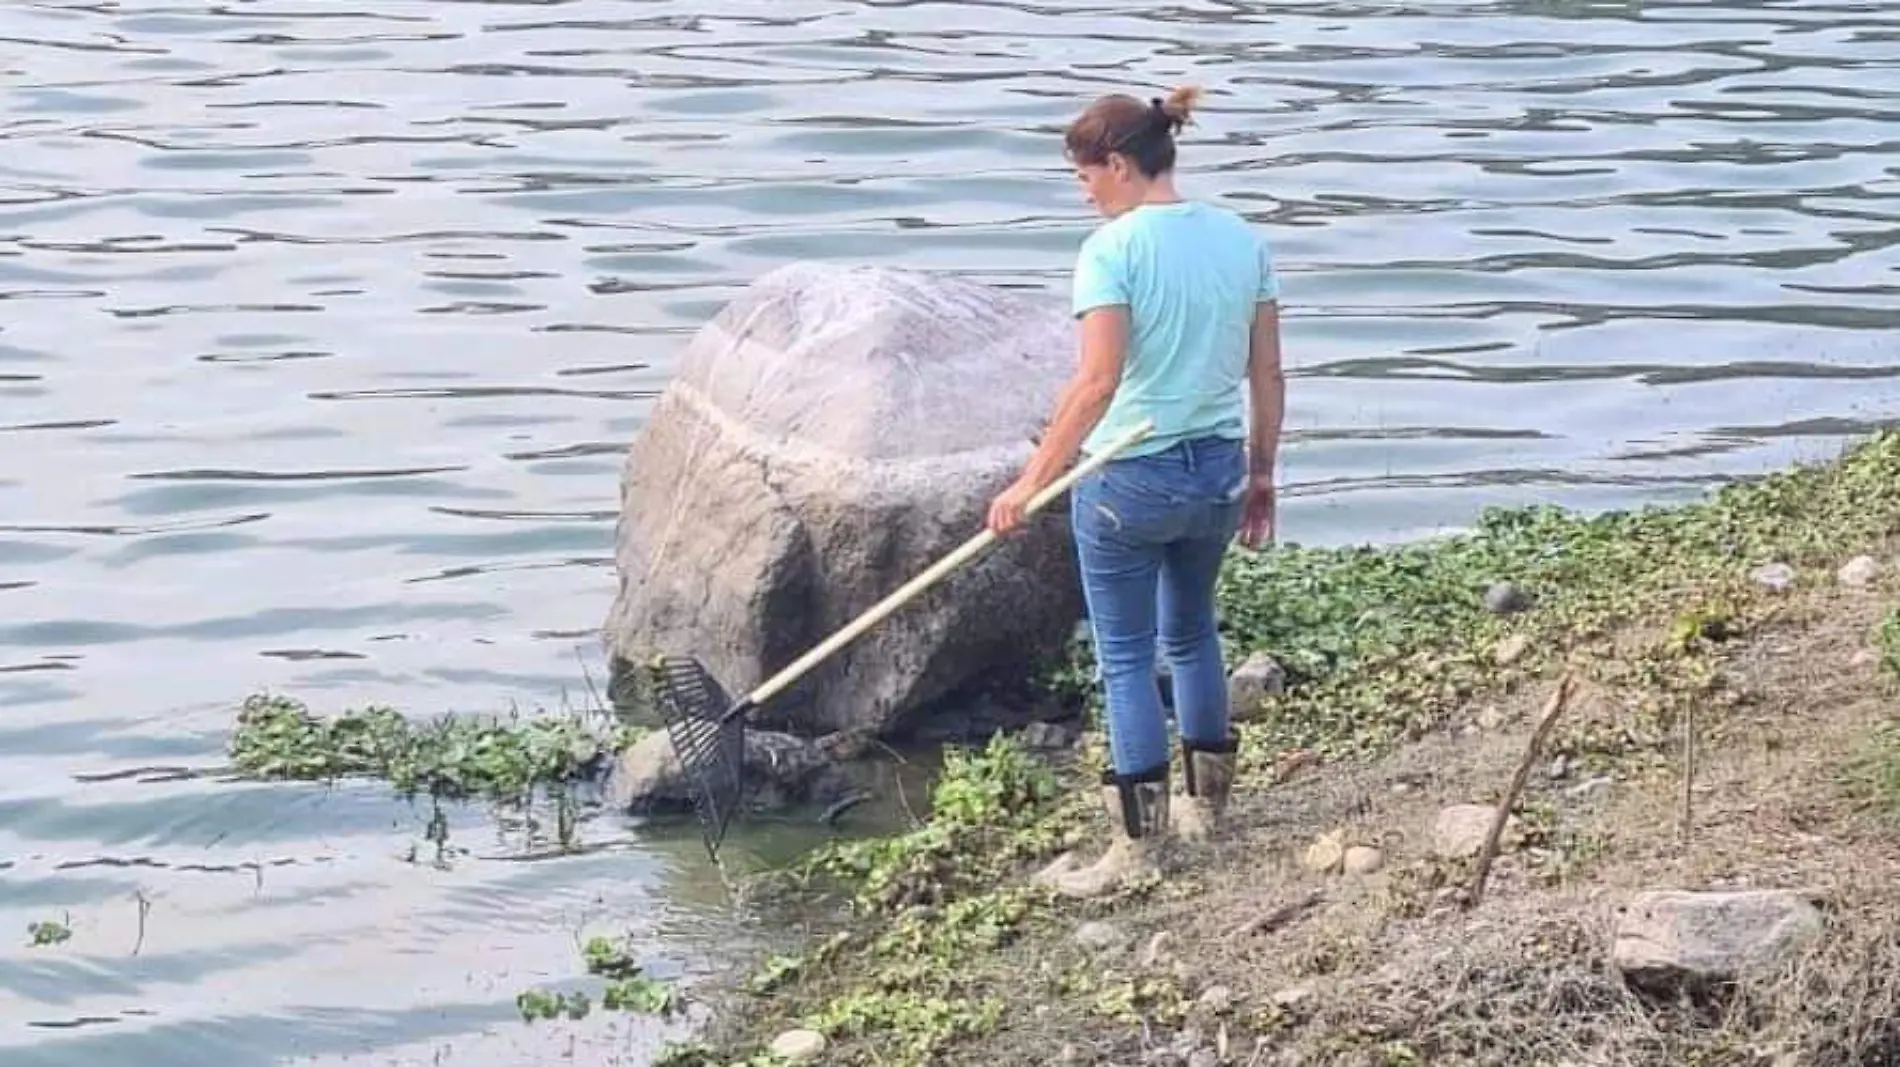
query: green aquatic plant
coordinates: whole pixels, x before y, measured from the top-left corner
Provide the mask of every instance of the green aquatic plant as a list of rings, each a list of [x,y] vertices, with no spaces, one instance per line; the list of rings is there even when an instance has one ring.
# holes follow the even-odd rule
[[[1900,680],[1900,606],[1886,610],[1875,629],[1874,642],[1881,666],[1893,679]]]
[[[425,837],[436,845],[439,859],[446,850],[448,824],[441,803],[479,800],[527,814],[530,832],[539,827],[533,815],[538,798],[553,803],[556,841],[563,847],[573,847],[578,820],[571,785],[602,759],[609,758],[638,739],[639,728],[576,715],[481,717],[446,715],[418,725],[389,707],[375,706],[322,718],[301,702],[287,697],[259,694],[242,704],[229,748],[234,769],[249,777],[264,780],[332,781],[358,777],[386,780],[401,799],[430,798],[431,816]]]
[[[612,979],[624,979],[639,974],[642,970],[626,946],[604,936],[597,936],[589,939],[583,950],[583,961],[588,973]]]
[[[1058,781],[1053,771],[1004,734],[995,734],[981,750],[945,749],[941,772],[932,790],[930,819],[908,832],[892,837],[831,842],[810,855],[803,864],[805,874],[837,880],[855,891],[857,907],[867,911],[893,911],[910,904],[954,896],[960,887],[993,879],[1001,867],[1023,856],[1044,851],[1056,842],[1055,830],[1042,818],[1058,795]]]
[[[680,998],[675,988],[669,983],[644,975],[637,975],[608,983],[603,992],[602,1003],[607,1010],[622,1011],[653,1015],[670,1015],[680,1008]]]
[[[61,921],[42,921],[31,923],[28,927],[29,945],[36,948],[53,946],[65,943],[71,939],[72,934],[69,917]]]
[[[1315,548],[1290,545],[1230,554],[1218,587],[1224,638],[1232,656],[1267,651],[1289,672],[1287,693],[1268,700],[1259,724],[1249,730],[1255,761],[1285,747],[1363,754],[1435,726],[1472,691],[1504,674],[1491,652],[1510,633],[1532,638],[1531,647],[1566,644],[1658,610],[1692,611],[1680,642],[1724,640],[1733,616],[1756,591],[1748,588],[1747,572],[1767,562],[1808,563],[1832,558],[1841,545],[1877,543],[1900,528],[1900,435],[1883,432],[1829,464],[1801,467],[1724,487],[1705,499],[1683,505],[1585,515],[1548,507],[1486,510],[1467,533],[1410,545]],[[1520,614],[1496,615],[1484,605],[1486,590],[1506,581],[1529,594],[1532,606]]]
[[[591,1012],[591,1000],[584,992],[554,993],[541,990],[530,990],[519,994],[516,999],[517,1007],[524,1021],[531,1023],[556,1019],[564,1017],[573,1020],[585,1019]]]
[[[683,998],[672,984],[646,975],[625,944],[603,936],[588,939],[582,950],[582,960],[587,973],[607,980],[600,994],[600,1005],[605,1010],[669,1016],[681,1008]],[[592,1001],[584,991],[558,994],[536,989],[518,994],[516,1003],[525,1021],[530,1022],[565,1017],[572,1019],[584,1018],[591,1011]]]

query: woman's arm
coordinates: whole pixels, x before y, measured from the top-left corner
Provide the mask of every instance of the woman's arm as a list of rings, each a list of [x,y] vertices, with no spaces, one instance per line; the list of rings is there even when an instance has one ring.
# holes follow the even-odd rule
[[[1054,481],[1077,458],[1081,445],[1106,412],[1120,383],[1128,330],[1128,308],[1119,305],[1094,309],[1083,316],[1080,325],[1080,358],[1077,370],[1063,389],[1049,425],[1037,449],[1025,467],[1023,476],[1038,490]]]
[[[1276,466],[1284,416],[1285,382],[1282,361],[1277,299],[1259,302],[1251,332],[1248,372],[1251,419],[1248,455],[1249,482],[1240,538],[1247,547],[1256,548],[1274,538],[1277,519]]]
[[[1250,436],[1250,473],[1270,475],[1274,472],[1284,416],[1285,382],[1282,364],[1278,301],[1259,302],[1251,333],[1248,372],[1252,424]]]
[[[1108,410],[1120,382],[1128,335],[1128,311],[1126,305],[1109,305],[1092,309],[1082,316],[1080,327],[1080,358],[1078,368],[1061,393],[1053,415],[1034,452],[1016,482],[992,503],[987,526],[1001,536],[1020,524],[1029,499],[1055,480],[1075,461],[1083,442]]]

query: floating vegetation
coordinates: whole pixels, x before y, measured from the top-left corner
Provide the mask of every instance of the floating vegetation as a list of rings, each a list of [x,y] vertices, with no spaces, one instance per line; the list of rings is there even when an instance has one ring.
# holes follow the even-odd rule
[[[550,801],[554,811],[554,838],[564,849],[575,846],[577,814],[571,786],[638,739],[643,730],[623,723],[601,728],[601,715],[590,719],[576,714],[485,718],[449,715],[418,725],[389,707],[374,706],[325,718],[313,714],[302,702],[282,696],[254,695],[243,703],[229,748],[234,767],[246,776],[263,780],[334,781],[351,777],[386,780],[402,799],[430,798],[431,815],[426,836],[436,846],[438,863],[446,858],[448,830],[442,802],[482,801],[527,815],[530,836],[540,827],[533,814],[537,800]]]
[[[66,943],[71,939],[70,917],[60,921],[46,921],[34,922],[28,926],[29,944],[33,948],[49,947]]]
[[[673,985],[645,974],[626,946],[605,937],[595,936],[583,948],[583,961],[588,973],[607,980],[599,998],[603,1010],[662,1016],[670,1016],[681,1008],[682,999]],[[592,1001],[585,992],[554,993],[536,989],[517,995],[516,1003],[525,1021],[530,1022],[559,1018],[580,1019],[590,1013]]]

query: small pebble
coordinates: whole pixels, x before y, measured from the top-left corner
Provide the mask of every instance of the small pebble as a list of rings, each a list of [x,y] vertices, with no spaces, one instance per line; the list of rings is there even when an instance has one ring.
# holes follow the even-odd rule
[[[1219,1067],[1219,1056],[1210,1048],[1202,1048],[1192,1051],[1187,1060],[1187,1067]]]
[[[1862,555],[1854,558],[1841,567],[1837,575],[1838,582],[1843,586],[1851,588],[1864,588],[1874,584],[1882,577],[1883,565],[1871,556]]]
[[[1342,864],[1346,849],[1343,831],[1333,831],[1318,838],[1308,847],[1302,859],[1302,865],[1308,870],[1315,873],[1331,873]]]
[[[1523,634],[1515,634],[1501,640],[1494,651],[1494,660],[1501,666],[1507,666],[1519,660],[1530,650],[1530,639]]]
[[[1120,947],[1125,939],[1121,931],[1109,923],[1098,921],[1087,921],[1078,926],[1073,936],[1076,943],[1084,948],[1100,952]]]
[[[801,1029],[788,1031],[778,1036],[769,1047],[771,1054],[789,1063],[798,1064],[813,1062],[823,1055],[827,1046],[826,1037],[815,1031]]]
[[[1796,573],[1793,567],[1784,563],[1772,563],[1757,568],[1750,573],[1750,579],[1758,585],[1771,591],[1780,592],[1786,591],[1794,585],[1796,578]]]
[[[1383,866],[1383,853],[1378,848],[1367,846],[1355,846],[1347,849],[1344,855],[1342,867],[1346,874],[1362,876],[1374,873]]]
[[[1217,1015],[1226,1013],[1233,1006],[1234,996],[1232,990],[1226,986],[1214,985],[1206,989],[1198,999],[1200,1006],[1209,1012]]]
[[[1159,931],[1151,938],[1141,954],[1139,962],[1145,968],[1163,967],[1171,961],[1174,936],[1170,931]]]
[[[1487,611],[1500,615],[1518,613],[1531,607],[1532,600],[1526,592],[1509,582],[1496,582],[1487,589],[1483,601]]]
[[[1074,734],[1069,728],[1059,724],[1047,722],[1033,722],[1022,730],[1021,739],[1025,746],[1036,749],[1059,749],[1068,747],[1074,739]]]
[[[1595,777],[1571,787],[1568,792],[1571,797],[1584,798],[1606,790],[1613,785],[1613,780],[1610,776],[1605,775]]]
[[[1559,755],[1553,759],[1548,769],[1548,776],[1553,780],[1562,780],[1570,774],[1570,763],[1566,756]]]
[[[1294,986],[1275,993],[1271,998],[1274,1005],[1285,1010],[1295,1010],[1310,1000],[1314,993],[1309,986]]]

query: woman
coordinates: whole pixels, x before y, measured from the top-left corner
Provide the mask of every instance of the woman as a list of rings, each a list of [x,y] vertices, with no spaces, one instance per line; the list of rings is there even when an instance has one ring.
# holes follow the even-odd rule
[[[1092,897],[1156,872],[1152,846],[1170,826],[1168,733],[1155,667],[1157,644],[1169,661],[1183,756],[1184,795],[1173,802],[1172,828],[1183,841],[1203,841],[1213,833],[1226,804],[1236,757],[1214,603],[1215,581],[1230,539],[1255,548],[1272,539],[1275,519],[1274,475],[1284,405],[1275,274],[1267,244],[1235,213],[1182,198],[1174,185],[1175,133],[1187,122],[1199,91],[1184,87],[1148,104],[1118,93],[1095,101],[1067,130],[1064,146],[1088,201],[1108,220],[1085,239],[1074,271],[1072,309],[1080,324],[1080,361],[1035,452],[1016,482],[992,502],[987,526],[1001,536],[1019,528],[1026,503],[1074,461],[1149,418],[1154,433],[1076,485],[1071,495],[1072,522],[1088,613],[1104,686],[1112,766],[1103,779],[1103,798],[1117,833],[1098,863],[1054,876],[1055,888],[1070,896]]]

